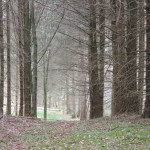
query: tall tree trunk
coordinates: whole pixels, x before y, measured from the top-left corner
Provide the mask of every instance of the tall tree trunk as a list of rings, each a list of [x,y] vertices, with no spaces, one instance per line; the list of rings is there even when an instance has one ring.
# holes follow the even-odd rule
[[[29,0],[24,0],[23,6],[24,12],[23,10],[24,14],[24,95],[25,107],[25,111],[24,109],[25,116],[30,116],[31,99],[31,60],[30,43],[30,26],[29,9]]]
[[[99,78],[100,82],[100,103],[101,109],[100,107],[101,112],[101,116],[103,116],[103,109],[104,101],[103,103],[104,99],[104,66],[105,50],[105,10],[104,6],[105,4],[105,0],[99,0],[101,5],[103,6],[100,6],[100,15],[99,20],[100,30],[99,28],[100,32],[100,55],[99,59],[100,63],[100,76],[99,74],[100,78],[99,76],[100,80]]]
[[[4,96],[4,54],[3,39],[3,6],[2,8],[3,4],[3,2],[4,1],[0,0],[0,66],[1,64],[0,71],[0,116],[3,115],[3,110]]]
[[[10,57],[10,14],[9,10],[10,12],[9,8],[10,2],[11,1],[7,0],[6,5],[7,19],[7,115],[11,115],[11,65],[10,65],[11,63],[10,60],[11,62]]]
[[[146,96],[145,107],[143,115],[144,118],[150,118],[150,2],[149,0],[145,1],[147,2],[146,12],[147,16],[147,34],[146,32],[147,36],[147,47],[146,54],[147,52],[146,59]]]
[[[70,110],[69,101],[69,79],[67,75],[66,80],[66,108],[67,114],[70,114]]]
[[[112,95],[111,110],[111,115],[115,115],[118,111],[117,104],[117,100],[118,96],[117,98],[118,86],[118,79],[117,75],[118,71],[118,65],[117,60],[118,62],[118,56],[117,41],[117,28],[116,24],[117,20],[117,4],[116,0],[111,0],[111,6],[113,11],[111,24],[112,32],[112,48],[113,64],[113,80]]]
[[[134,113],[138,114],[139,112],[139,100],[137,96],[137,67],[136,63],[137,57],[137,2],[134,0],[127,0],[127,13],[128,11],[127,18],[127,50],[126,48],[127,54],[127,82],[128,80],[127,87],[128,94],[127,101],[128,99],[127,106],[127,113],[132,114],[130,113]]]
[[[80,95],[81,99],[80,98],[81,102],[81,107],[80,105],[81,109],[80,120],[86,120],[87,118],[87,107],[86,92],[86,79],[84,71],[84,65],[85,63],[84,58],[84,54],[83,54],[80,59],[81,61],[81,76],[80,74],[81,78],[81,82],[82,80],[81,85],[81,97]]]
[[[32,29],[33,43],[34,47],[33,62],[33,85],[32,90],[33,88],[32,94],[33,92],[32,99],[32,116],[37,117],[37,43],[36,30],[35,19],[34,10],[35,12],[34,7],[34,0],[32,0],[31,13],[31,21]]]
[[[145,64],[144,66],[145,54],[145,33],[144,28],[145,18],[144,20],[145,16],[144,7],[144,2],[143,0],[139,0],[138,15],[139,19],[138,17],[139,23],[139,64],[138,68],[139,66],[138,81],[138,90],[139,106],[139,113],[142,114],[143,104],[143,100],[144,84],[144,70]]]
[[[112,116],[115,115],[117,115],[125,113],[126,109],[126,99],[127,101],[126,94],[126,66],[125,68],[126,60],[125,41],[125,24],[124,5],[124,0],[120,1],[113,0],[112,3],[114,15],[114,17],[112,21],[112,41],[113,59],[113,90],[112,109]]]
[[[125,48],[126,44],[125,35],[126,37],[125,28],[125,11],[124,0],[119,1],[121,2],[118,1],[118,15],[120,11],[120,16],[118,16],[117,34],[117,39],[118,45],[117,43],[118,53],[118,81],[119,81],[118,85],[119,89],[118,94],[117,114],[122,114],[126,112],[127,100],[127,96],[126,81],[127,83],[126,76],[126,50]]]
[[[102,101],[100,96],[99,85],[98,67],[98,59],[96,38],[96,12],[95,8],[96,0],[89,0],[89,34],[89,79],[90,103],[90,119],[98,118],[103,116],[101,108],[101,101]]]
[[[74,72],[73,70],[72,77],[72,118],[75,118],[76,116],[76,105],[75,92],[75,78],[74,80],[75,76]]]
[[[18,67],[18,63],[17,61],[16,68],[16,106],[15,109],[16,107],[15,113],[17,117],[18,115],[18,86],[19,88],[18,83],[19,72]]]
[[[77,114],[77,118],[80,118],[81,120],[81,101],[82,99],[80,95],[81,92],[79,90],[78,93],[79,97],[78,95],[78,101]]]
[[[46,70],[46,61],[45,63],[46,60],[44,55],[43,59],[44,57],[43,64],[43,80],[44,94],[44,120],[47,120],[47,79],[45,78],[47,77],[46,73],[47,75]]]
[[[86,95],[85,91],[84,91],[81,101],[81,113],[80,120],[86,120],[87,118],[87,104]]]
[[[118,1],[118,15],[120,11],[120,16],[118,16],[118,20],[117,33],[117,39],[118,45],[117,43],[118,53],[118,82],[119,80],[118,87],[119,87],[118,96],[117,109],[118,107],[117,114],[122,114],[126,112],[127,99],[127,95],[126,82],[127,82],[126,77],[126,52],[125,45],[126,47],[125,35],[126,37],[125,28],[125,11],[124,0],[119,1],[121,2]]]
[[[23,116],[23,111],[24,95],[24,82],[23,78],[25,77],[23,77],[24,73],[24,69],[23,62],[24,62],[23,55],[23,39],[22,32],[23,34],[22,27],[22,23],[23,17],[22,10],[23,12],[22,0],[18,0],[18,31],[19,47],[19,64],[20,80],[20,105],[19,112],[19,116]]]
[[[43,83],[44,85],[43,84],[44,88],[44,118],[46,121],[47,117],[47,101],[48,97],[47,99],[48,85],[48,80],[49,70],[50,58],[51,52],[49,49],[47,57],[47,65],[46,62],[46,55],[42,58],[44,58],[43,62],[44,61],[43,65],[44,65],[43,71],[44,75]]]

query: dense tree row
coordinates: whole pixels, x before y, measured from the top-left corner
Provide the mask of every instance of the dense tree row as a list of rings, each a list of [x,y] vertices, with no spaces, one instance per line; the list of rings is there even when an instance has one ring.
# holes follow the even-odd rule
[[[72,115],[72,117],[78,117],[82,120],[90,118],[91,119],[102,117],[105,115],[105,110],[108,105],[112,116],[124,114],[136,114],[148,118],[150,117],[150,85],[149,81],[150,77],[150,37],[149,33],[150,19],[150,2],[141,0],[85,0],[79,1],[75,0],[49,1],[20,0],[11,2],[9,0],[5,1],[0,0],[0,5],[0,98],[0,114],[3,115],[4,101],[4,92],[7,87],[7,115],[12,115],[11,106],[14,101],[16,105],[16,116],[18,113],[18,105],[19,107],[19,115],[37,117],[37,106],[44,106],[44,118],[47,119],[47,108],[53,105],[58,105],[56,99],[60,99],[59,103],[67,113]],[[11,94],[13,89],[12,83],[16,81],[16,101]],[[16,65],[16,73],[15,78],[12,72],[13,65]],[[7,74],[7,86],[5,81],[5,74]],[[15,61],[12,65],[12,60]],[[41,90],[43,93],[41,97]],[[7,54],[6,60],[5,54]],[[7,48],[7,53],[5,51]]]

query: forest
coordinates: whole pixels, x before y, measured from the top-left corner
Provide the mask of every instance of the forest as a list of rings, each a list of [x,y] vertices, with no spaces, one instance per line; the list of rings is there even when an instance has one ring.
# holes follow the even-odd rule
[[[120,150],[126,149],[145,150],[150,149],[150,48],[150,0],[0,0],[0,150],[42,149],[53,150],[57,149],[68,150],[72,149],[76,150],[80,149],[91,150],[119,149]]]

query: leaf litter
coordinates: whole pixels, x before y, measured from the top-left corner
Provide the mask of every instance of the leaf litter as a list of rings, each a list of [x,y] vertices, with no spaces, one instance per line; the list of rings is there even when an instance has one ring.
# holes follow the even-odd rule
[[[0,122],[0,150],[14,150],[29,149],[34,150],[43,149],[61,149],[65,150],[72,149],[78,150],[77,149],[95,150],[100,149],[150,149],[150,119],[143,119],[138,116],[121,116],[109,118],[109,117],[98,119],[91,120],[87,121],[55,121],[51,122],[36,120],[18,118],[5,116]]]

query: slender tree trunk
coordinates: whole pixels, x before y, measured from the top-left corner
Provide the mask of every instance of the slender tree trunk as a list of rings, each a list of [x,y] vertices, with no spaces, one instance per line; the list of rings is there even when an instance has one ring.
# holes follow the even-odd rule
[[[89,23],[89,79],[90,97],[90,119],[98,118],[103,116],[101,108],[101,101],[102,101],[100,96],[99,85],[98,67],[98,55],[97,51],[96,34],[96,12],[95,8],[96,0],[89,0],[89,16],[90,14]]]
[[[124,0],[119,1],[121,2],[118,1],[118,14],[120,11],[120,15],[118,19],[118,25],[117,29],[118,43],[117,45],[118,49],[118,80],[119,80],[118,87],[119,87],[118,96],[117,108],[118,108],[117,114],[122,114],[126,112],[127,100],[127,96],[126,81],[127,83],[126,76],[126,50],[125,48],[126,44],[125,35],[126,37],[125,26],[125,11]]]
[[[0,116],[3,115],[3,110],[4,96],[4,54],[3,39],[3,6],[2,8],[3,4],[3,2],[4,1],[0,0],[0,66],[1,64],[0,71]]]
[[[81,92],[82,90],[81,97],[81,103],[80,101],[81,105],[80,108],[81,106],[81,111],[80,120],[86,120],[87,118],[87,107],[86,92],[86,82],[85,75],[83,71],[84,71],[84,63],[85,65],[84,57],[84,53],[81,57],[81,82],[82,80],[81,87]]]
[[[23,111],[24,95],[24,85],[23,87],[24,83],[23,79],[24,77],[23,78],[24,73],[24,69],[23,62],[24,62],[23,55],[23,51],[22,53],[23,49],[23,39],[22,32],[23,34],[22,27],[23,14],[22,13],[23,9],[22,9],[23,7],[22,0],[18,0],[18,31],[19,47],[19,64],[20,80],[20,105],[19,112],[19,116],[23,116]]]
[[[69,79],[67,75],[66,80],[66,107],[67,111],[66,109],[68,115],[69,113],[70,115],[70,111],[69,100]]]
[[[18,115],[18,86],[19,88],[18,83],[19,72],[18,67],[18,63],[17,61],[16,68],[16,108],[15,113],[17,117]]]
[[[145,1],[147,2],[146,12],[147,16],[147,34],[146,32],[147,36],[147,47],[146,54],[147,52],[146,59],[146,96],[145,107],[143,115],[144,118],[150,118],[150,2],[149,0]]]
[[[47,60],[45,59],[46,55],[44,58],[44,71],[43,69],[44,75],[44,118],[46,121],[47,117],[47,99],[48,85],[48,80],[49,70],[50,58],[51,52],[49,49],[48,53],[47,57],[48,55],[47,59],[48,57],[47,61],[47,65],[45,61]]]
[[[117,100],[118,96],[117,97],[118,87],[118,79],[117,75],[118,71],[118,62],[117,64],[118,58],[118,54],[117,43],[118,45],[117,38],[117,25],[116,27],[117,18],[116,13],[117,15],[117,4],[116,0],[111,0],[112,12],[113,13],[112,16],[111,26],[112,30],[112,48],[113,64],[113,80],[112,95],[111,111],[111,115],[115,115],[118,111],[117,102],[118,104]]]
[[[51,96],[49,96],[49,104],[48,108],[51,109]]]
[[[124,5],[124,0],[120,1],[113,0],[112,3],[114,15],[114,17],[112,21],[112,41],[113,59],[113,89],[112,108],[112,116],[115,115],[117,115],[125,113],[126,109],[126,102],[127,100],[126,95],[127,97],[126,88],[126,59],[125,40],[125,24]]]
[[[44,67],[43,65],[43,80],[44,94],[44,120],[47,120],[47,82],[46,75],[47,77],[46,72],[46,64],[45,60],[46,62],[45,57],[44,55],[43,59],[44,57],[43,63]]]
[[[104,101],[103,103],[104,99],[104,67],[105,63],[104,65],[105,51],[105,8],[103,8],[105,4],[105,0],[99,0],[102,5],[100,8],[100,16],[99,20],[100,30],[99,28],[100,32],[100,55],[99,59],[100,63],[100,78],[99,76],[100,80],[99,78],[100,82],[100,103],[101,109],[100,107],[101,112],[101,116],[103,116],[103,109]]]
[[[30,15],[32,10],[30,10],[30,6],[32,3],[33,2],[29,0],[29,8],[28,23],[28,36],[29,42],[28,40],[29,44],[29,48],[28,46],[29,50],[28,48],[29,54],[29,58],[28,62],[29,68],[29,81],[30,79],[29,84],[29,113],[31,117],[31,113],[32,101],[32,93],[33,87],[32,82],[33,84],[32,77],[32,66],[31,68],[32,64],[32,60],[31,47],[31,15]],[[33,43],[35,41],[35,37],[33,37]],[[36,44],[35,42],[34,44]],[[36,28],[35,29],[36,31]],[[35,32],[34,33],[35,35]],[[35,55],[35,52],[34,53]],[[34,60],[35,62],[35,59]]]
[[[24,0],[23,6],[24,12],[23,10],[24,14],[24,97],[25,107],[25,111],[24,109],[25,116],[30,116],[31,99],[31,60],[30,43],[30,27],[29,10],[29,0]]]
[[[86,120],[87,118],[87,102],[85,93],[85,91],[83,97],[82,95],[82,99],[81,103],[82,101],[81,106],[81,113],[80,120]]]
[[[76,116],[76,105],[75,92],[75,79],[74,81],[75,75],[73,70],[72,77],[72,118],[75,118]]]
[[[47,120],[47,90],[46,86],[45,77],[44,79],[44,120]]]
[[[117,16],[120,18],[118,18],[117,35],[118,36],[117,39],[118,45],[117,43],[118,53],[118,82],[119,80],[118,85],[119,89],[118,94],[118,102],[117,106],[118,110],[117,109],[117,114],[124,114],[126,112],[127,100],[127,96],[126,81],[127,83],[126,76],[126,50],[125,48],[126,44],[125,35],[126,37],[125,26],[125,11],[124,0],[119,1],[121,2],[118,1],[118,14],[120,11],[120,16]]]
[[[44,93],[44,118],[46,121],[47,117],[47,96],[48,82],[49,69],[50,59],[51,51],[48,51],[47,64],[46,63],[46,54],[43,58],[43,66],[44,64],[43,69],[43,76],[44,74],[43,79]]]
[[[137,2],[133,0],[127,0],[127,12],[128,10],[127,19],[127,54],[127,82],[128,80],[127,87],[128,94],[127,101],[128,99],[127,106],[127,111],[129,114],[134,113],[138,114],[139,112],[139,100],[137,96],[137,67],[136,63],[137,57]]]
[[[82,99],[80,95],[81,92],[79,90],[78,95],[79,95],[78,98],[78,105],[77,109],[78,107],[77,112],[77,117],[81,119],[81,101]]]
[[[32,116],[37,117],[37,44],[36,29],[35,21],[34,8],[34,0],[32,0],[31,13],[31,19],[32,23],[31,21],[32,27],[33,43],[34,47],[33,62],[33,89],[32,94],[33,92],[32,99]]]
[[[10,3],[9,0],[7,0],[6,5],[7,19],[7,115],[11,115],[11,65],[10,65],[11,63],[10,60],[11,62],[10,57],[10,14],[9,10],[10,12],[9,7]]]
[[[138,10],[139,28],[139,64],[138,68],[139,66],[138,81],[138,90],[139,106],[139,113],[142,114],[143,104],[143,100],[144,84],[144,70],[145,64],[144,66],[145,54],[145,37],[144,26],[145,18],[144,20],[145,16],[144,7],[144,2],[143,0],[139,0],[139,10],[138,8],[139,12]]]

